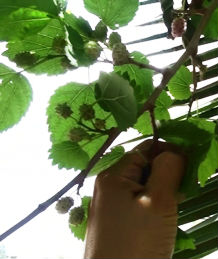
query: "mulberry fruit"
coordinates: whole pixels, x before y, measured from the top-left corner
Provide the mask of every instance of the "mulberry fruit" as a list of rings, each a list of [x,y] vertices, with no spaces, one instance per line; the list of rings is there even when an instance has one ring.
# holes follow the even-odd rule
[[[172,23],[171,25],[172,31],[172,33],[171,33],[174,38],[179,37],[181,37],[186,30],[186,20],[180,17],[181,18],[175,18]]]
[[[58,213],[63,214],[68,212],[70,208],[74,205],[74,200],[70,197],[64,197],[60,199],[59,199],[56,204],[56,207],[55,207],[58,212]]]
[[[72,128],[69,133],[69,137],[71,141],[75,142],[79,142],[85,139],[89,139],[90,136],[89,135],[83,128],[79,127],[75,128]]]
[[[129,52],[127,50],[125,45],[121,43],[117,43],[113,45],[112,55],[113,59],[114,66],[115,65],[119,65],[128,64],[129,62]]]
[[[56,113],[57,113],[61,116],[66,119],[66,118],[70,117],[73,112],[72,111],[70,107],[67,103],[62,103],[64,104],[58,104],[56,108],[55,107]]]
[[[81,207],[77,207],[72,209],[70,212],[69,219],[69,223],[75,226],[76,226],[82,223],[83,219],[84,219],[85,213],[84,209],[81,205]]]
[[[119,43],[121,43],[121,36],[116,32],[112,32],[109,37],[109,47],[112,49],[114,45],[114,44]]]
[[[84,104],[80,106],[79,109],[81,118],[85,120],[90,120],[94,118],[95,116],[95,110],[94,110],[92,105],[88,104]]]
[[[107,32],[108,30],[106,25],[101,21],[96,25],[94,32],[93,30],[93,36],[95,39],[103,42],[107,37]]]
[[[86,55],[92,60],[96,60],[100,55],[101,51],[101,47],[94,41],[91,41],[87,42],[84,46],[84,50]]]

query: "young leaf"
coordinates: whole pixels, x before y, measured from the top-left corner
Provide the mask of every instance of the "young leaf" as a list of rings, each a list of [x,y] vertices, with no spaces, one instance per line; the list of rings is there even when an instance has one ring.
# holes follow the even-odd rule
[[[176,73],[171,79],[167,85],[170,92],[176,99],[181,100],[188,99],[191,95],[190,89],[190,85],[192,82],[192,75],[190,71],[184,66],[182,65]]]
[[[88,176],[93,176],[105,170],[117,162],[125,153],[125,151],[123,147],[122,146],[118,146],[114,148],[112,148],[111,152],[105,154],[97,163],[92,169],[89,174]]]
[[[153,91],[153,87],[152,76],[153,74],[151,70],[147,69],[142,69],[135,65],[131,64],[125,64],[121,66],[116,66],[114,67],[114,71],[129,81],[132,86],[134,90],[134,94],[139,105],[140,106],[146,101],[152,92]],[[141,53],[139,52],[134,52],[132,53],[131,54],[131,58],[132,56],[134,60],[142,63],[147,64],[149,63],[145,56]]]
[[[89,156],[88,155],[77,143],[69,141],[64,141],[66,142],[61,142],[57,144],[53,144],[52,148],[49,150],[50,154],[49,158],[53,160],[52,164],[54,165],[57,164],[60,169],[64,167],[64,168],[69,169],[74,168],[75,170],[82,169],[80,170],[85,169],[89,160]]]
[[[32,90],[30,85],[27,79],[23,76],[19,74],[15,71],[4,65],[0,63],[0,79],[2,79],[0,86],[0,131],[6,130],[11,127],[15,124],[20,121],[21,117],[25,114],[30,104],[32,97]]]
[[[163,17],[164,23],[166,26],[168,30],[168,35],[171,35],[171,24],[173,19],[172,15],[173,11],[173,0],[160,0],[161,6],[161,8],[163,12]]]
[[[50,98],[49,105],[47,110],[49,129],[51,133],[51,139],[53,144],[59,143],[65,141],[69,141],[69,133],[72,128],[82,127],[79,123],[80,119],[80,106],[84,104],[92,104],[96,102],[94,94],[94,87],[90,85],[86,85],[77,83],[69,83],[57,89],[54,95]],[[101,145],[103,144],[107,137],[106,135],[96,134],[96,136],[94,132],[88,132],[89,134],[94,135],[90,140],[85,139],[79,143],[84,151],[88,154],[90,158],[94,155]],[[98,104],[96,104],[92,107],[94,108],[96,118],[104,120],[106,118],[106,124],[105,122],[106,129],[110,129],[112,127],[116,127],[116,124],[112,116],[108,116],[111,115],[100,108]],[[72,112],[72,116],[66,119],[60,116],[56,111],[57,106],[65,103],[71,108]],[[85,121],[85,125],[95,130],[91,121]],[[87,130],[86,128],[83,129]]]
[[[86,196],[82,198],[82,208],[83,208],[85,213],[84,216],[82,223],[76,226],[74,226],[71,224],[69,224],[69,226],[75,237],[83,241],[84,241],[86,232],[87,225],[88,215],[89,204],[91,200],[91,197]]]
[[[160,120],[166,120],[170,119],[170,115],[168,111],[168,108],[172,105],[173,101],[172,100],[165,90],[163,90],[157,99],[155,103],[155,107],[154,111],[155,119]]]
[[[100,106],[106,111],[110,111],[113,115],[120,129],[124,130],[135,123],[137,118],[137,104],[134,95],[133,90],[128,81],[119,76],[115,73],[108,74],[103,72],[101,72],[99,79],[95,87],[96,98]]]
[[[191,237],[184,231],[179,228],[177,228],[177,232],[175,248],[176,251],[179,250],[191,249],[195,249],[194,239]]]
[[[11,40],[22,39],[25,37],[36,34],[37,32],[41,30],[47,25],[51,18],[49,18],[48,14],[45,12],[40,11],[32,8],[20,8],[11,12],[10,15],[0,17],[0,40],[4,40],[8,41]]]
[[[135,123],[134,128],[138,130],[138,131],[144,135],[154,134],[153,133],[153,129],[151,124],[151,120],[149,112],[144,112],[137,120],[136,125]]]
[[[84,0],[84,3],[87,10],[101,18],[104,23],[112,29],[116,29],[120,26],[123,26],[127,24],[133,19],[138,8],[138,0],[128,0],[128,5],[126,1],[127,0]]]

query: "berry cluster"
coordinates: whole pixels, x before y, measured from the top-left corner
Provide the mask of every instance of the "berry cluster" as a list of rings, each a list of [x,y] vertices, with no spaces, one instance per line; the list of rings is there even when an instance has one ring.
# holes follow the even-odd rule
[[[82,206],[78,207],[76,207],[70,210],[72,206],[74,205],[74,200],[70,197],[64,197],[60,199],[57,202],[55,207],[58,212],[58,213],[63,214],[67,213],[69,210],[71,211],[69,213],[69,223],[74,226],[80,225],[83,221],[85,214],[84,208]]]
[[[181,37],[186,30],[186,20],[184,18],[180,17],[176,18],[175,18],[172,23],[171,25],[172,31],[171,33],[174,38],[179,37]]]

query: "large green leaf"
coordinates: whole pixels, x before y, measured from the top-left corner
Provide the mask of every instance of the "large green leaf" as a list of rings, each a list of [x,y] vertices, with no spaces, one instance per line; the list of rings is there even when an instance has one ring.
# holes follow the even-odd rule
[[[29,83],[27,79],[23,76],[17,73],[13,70],[6,66],[0,63],[0,77],[1,81],[0,88],[0,131],[6,130],[11,127],[18,122],[27,110],[30,104],[32,97],[32,91]]]
[[[76,170],[81,169],[81,170],[86,168],[87,164],[88,164],[89,158],[88,154],[76,143],[69,141],[65,141],[57,144],[54,144],[50,150],[49,149],[50,154],[49,158],[53,160],[52,164],[54,165],[57,164],[60,169],[64,167],[64,168],[69,169],[73,168]]]
[[[114,71],[123,77],[128,80],[133,87],[134,89],[134,94],[136,98],[137,102],[140,106],[146,101],[151,94],[153,89],[152,75],[153,75],[152,71],[148,69],[142,69],[137,66],[138,65],[130,64],[125,64],[121,66],[116,66],[114,67]],[[131,57],[136,61],[140,62],[144,64],[148,64],[149,63],[145,56],[141,53],[139,52],[133,52],[132,54],[131,52]]]
[[[83,207],[85,214],[84,212],[84,217],[82,223],[76,226],[74,226],[71,224],[69,224],[69,226],[75,237],[84,241],[86,232],[88,216],[88,212],[89,206],[91,199],[91,197],[86,196],[82,198],[82,204],[81,206]]]
[[[190,89],[190,85],[192,82],[192,75],[190,71],[184,66],[181,66],[174,76],[173,76],[167,85],[170,92],[175,98],[179,100],[188,99],[191,95]]]
[[[65,72],[73,67],[68,60],[65,55],[65,47],[66,43],[65,38],[65,30],[62,23],[59,19],[50,19],[47,25],[40,31],[34,35],[26,37],[22,40],[18,40],[10,42],[7,45],[8,50],[3,53],[3,55],[7,56],[10,60],[16,62],[17,65],[25,68],[28,72],[32,72],[38,74],[44,73],[53,74],[57,74]]]
[[[0,41],[5,40],[7,41],[10,40],[22,39],[27,36],[36,34],[39,31],[48,23],[50,19],[47,13],[42,11],[36,10],[32,8],[20,8],[16,10],[15,10],[8,15],[9,16],[4,16],[0,18]]]
[[[94,104],[96,101],[94,94],[94,88],[93,86],[76,83],[70,83],[57,89],[54,95],[50,98],[49,105],[47,110],[49,129],[51,133],[51,138],[53,145],[65,141],[69,141],[69,133],[72,128],[79,127],[84,127],[79,124],[80,118],[80,113],[79,109],[82,104]],[[87,133],[90,134],[91,138],[90,140],[85,139],[79,142],[79,144],[85,152],[87,152],[90,158],[94,155],[101,145],[103,144],[107,137],[104,135],[87,130]],[[106,130],[116,126],[113,116],[109,116],[110,114],[104,111],[100,108],[98,104],[96,104],[93,106],[95,113],[95,117],[101,119],[106,119]],[[61,117],[56,111],[57,106],[64,103],[68,104],[72,110],[72,117],[66,118]],[[93,126],[92,121],[83,121],[84,124],[94,130]]]
[[[127,0],[84,0],[84,3],[87,10],[101,18],[103,22],[107,25],[112,29],[116,29],[120,26],[123,26],[127,24],[133,19],[138,8],[138,0],[128,0],[128,5],[126,1]]]
[[[192,120],[181,121],[171,120],[163,122],[159,130],[159,136],[169,142],[173,143],[182,147],[185,151],[187,155],[188,159],[188,164],[184,178],[181,187],[181,191],[185,193],[189,196],[197,191],[198,187],[198,176],[200,175],[204,180],[202,183],[207,180],[210,175],[214,173],[215,167],[213,162],[212,167],[213,171],[201,171],[201,165],[202,163],[202,168],[207,167],[206,169],[210,170],[208,164],[212,158],[209,152],[211,143],[215,134],[210,131],[214,127],[215,129],[215,124],[211,122],[207,122],[203,119],[191,119]],[[196,123],[196,121],[202,121],[202,123]],[[207,125],[211,123],[212,126]],[[213,147],[214,150],[214,144]]]
[[[125,153],[125,151],[123,147],[121,146],[117,146],[111,150],[111,152],[105,154],[97,163],[92,169],[89,174],[89,176],[92,176],[97,174],[105,170],[111,166],[119,160]]]
[[[100,106],[106,111],[110,111],[113,115],[120,129],[123,130],[131,126],[136,122],[137,116],[137,105],[136,100],[134,96],[133,89],[130,85],[128,81],[124,79],[115,73],[108,74],[103,72],[101,72],[99,79],[95,87],[96,98]]]

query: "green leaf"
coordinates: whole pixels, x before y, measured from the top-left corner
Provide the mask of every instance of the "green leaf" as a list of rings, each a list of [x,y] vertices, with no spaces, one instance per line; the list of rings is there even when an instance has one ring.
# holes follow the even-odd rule
[[[144,135],[146,135],[153,134],[153,130],[151,122],[151,120],[149,112],[144,112],[137,120],[136,125],[135,123],[134,128],[138,130],[138,131]]]
[[[15,124],[19,122],[21,118],[26,112],[30,104],[32,97],[32,90],[30,85],[28,81],[25,77],[20,74],[18,74],[13,70],[6,66],[0,63],[0,79],[2,80],[0,86],[0,131],[6,130],[11,127]]]
[[[60,12],[62,12],[66,10],[67,6],[68,0],[53,0],[59,11]]]
[[[92,36],[92,29],[88,22],[88,21],[81,17],[77,18],[74,14],[66,12],[64,14],[64,22],[73,29],[79,33],[82,37],[89,38]]]
[[[84,241],[86,233],[87,224],[88,216],[88,212],[89,206],[91,199],[91,197],[86,196],[82,198],[82,207],[83,207],[85,212],[83,222],[80,224],[76,226],[74,226],[71,224],[69,224],[69,226],[75,237],[83,241]]]
[[[119,76],[115,73],[108,74],[103,72],[101,72],[99,79],[95,87],[96,98],[100,106],[106,111],[110,111],[113,115],[120,129],[124,130],[135,123],[137,118],[137,104],[134,95],[133,90],[128,81]]]
[[[205,37],[216,40],[218,39],[218,22],[217,24],[218,18],[218,7],[212,14],[204,30],[204,33]]]
[[[178,250],[193,249],[191,250],[195,249],[194,239],[188,234],[184,231],[179,228],[177,228],[177,234],[176,239],[175,250]]]
[[[64,168],[69,169],[73,168],[76,170],[81,169],[81,170],[86,168],[87,164],[88,164],[89,158],[88,154],[76,143],[69,141],[65,141],[57,144],[53,144],[51,149],[49,150],[50,154],[49,158],[53,160],[52,164],[54,165],[57,164],[60,169],[64,167]]]
[[[123,26],[127,24],[133,19],[138,8],[138,0],[128,0],[128,5],[126,1],[127,0],[84,0],[84,3],[87,10],[101,18],[104,23],[112,29],[116,29],[120,26]]]
[[[27,7],[33,8],[49,13],[53,15],[57,15],[58,14],[58,10],[56,6],[55,5],[53,0],[45,0],[47,1],[41,0],[1,0],[0,5],[0,19],[4,17],[5,16],[7,16],[12,12],[20,8]]]
[[[198,172],[198,178],[202,187],[203,187],[210,176],[215,173],[215,172],[218,167],[218,142],[214,139],[212,139],[208,150],[205,158],[200,164]]]
[[[73,67],[68,60],[65,55],[65,50],[64,50],[66,42],[65,39],[65,30],[62,23],[57,19],[51,19],[48,23],[43,29],[33,36],[29,36],[22,40],[18,40],[10,42],[7,45],[8,50],[3,53],[3,55],[8,57],[11,61],[15,61],[17,63],[18,60],[22,60],[22,55],[28,54],[35,57],[33,64],[23,64],[19,62],[21,67],[23,67],[29,72],[39,74],[43,73],[54,74],[64,73],[65,72]]]
[[[151,70],[147,69],[142,69],[135,65],[130,64],[126,64],[121,66],[116,66],[114,67],[114,71],[129,81],[132,86],[134,90],[134,94],[136,98],[138,105],[138,110],[141,107],[151,94],[153,90],[153,86],[152,77],[153,74]],[[149,63],[147,59],[142,53],[138,52],[133,52],[132,54],[131,52],[131,57],[136,61],[140,62],[144,64],[148,64]]]
[[[58,37],[61,38],[65,39],[65,31],[63,26],[61,22],[57,19],[51,19],[47,25],[39,32],[35,35],[27,37],[23,40],[21,40],[10,42],[7,45],[8,50],[4,52],[4,56],[6,56],[11,60],[13,61],[16,55],[20,53],[27,52],[33,53],[41,58],[42,57],[46,57],[49,55],[54,55],[61,54],[58,52],[54,50],[56,49],[53,49],[53,45],[54,39]]]
[[[88,176],[93,176],[105,170],[110,167],[118,161],[119,161],[121,157],[125,154],[125,151],[123,147],[122,146],[118,146],[116,147],[111,149],[111,152],[105,154],[97,163],[92,169],[89,174]]]
[[[59,143],[65,141],[69,141],[69,133],[71,129],[77,127],[81,127],[79,123],[80,117],[80,113],[79,109],[82,104],[92,104],[96,102],[94,91],[94,87],[91,85],[87,85],[76,83],[69,83],[61,87],[56,90],[54,95],[50,98],[49,105],[47,110],[49,130],[51,133],[51,139],[53,144]],[[83,150],[88,154],[90,158],[94,155],[107,138],[107,136],[91,132],[87,132],[92,135],[91,140],[84,140],[79,143]],[[112,127],[116,127],[116,124],[112,116],[108,116],[111,115],[100,108],[98,104],[95,104],[93,107],[95,111],[96,118],[102,119],[106,119],[106,129],[110,129]],[[66,103],[71,109],[73,118],[69,118],[65,119],[59,115],[56,111],[57,105],[61,104]],[[86,126],[94,129],[91,121],[85,121]]]
[[[8,16],[4,16],[0,18],[0,40],[4,40],[8,41],[11,40],[22,39],[25,37],[36,34],[37,32],[41,30],[47,25],[51,18],[49,18],[47,13],[31,8],[19,8],[19,9],[12,11]]]
[[[182,65],[176,73],[171,79],[167,85],[170,92],[176,99],[181,100],[188,99],[191,95],[190,89],[190,85],[192,82],[192,74],[186,67]]]
[[[170,115],[168,111],[168,108],[172,105],[173,101],[172,100],[165,90],[163,90],[157,99],[155,103],[155,107],[154,111],[155,119],[160,120],[166,120],[170,119]]]
[[[201,145],[205,143],[208,143],[212,138],[212,134],[206,130],[198,127],[194,124],[193,124],[191,119],[191,121],[185,120],[187,121],[168,120],[170,121],[162,122],[161,128],[160,126],[159,131],[159,136],[169,142],[186,147],[188,147],[192,145]]]

